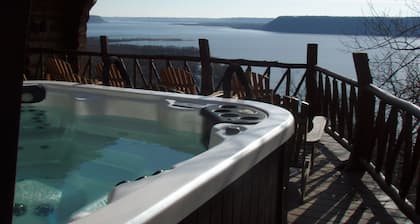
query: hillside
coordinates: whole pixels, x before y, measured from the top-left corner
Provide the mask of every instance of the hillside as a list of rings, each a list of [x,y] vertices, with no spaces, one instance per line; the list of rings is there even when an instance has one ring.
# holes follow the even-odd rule
[[[239,29],[254,29],[261,30],[264,25],[273,20],[273,18],[247,18],[244,17],[240,18],[220,18],[202,19],[198,19],[195,21],[178,22],[177,24],[184,25],[188,25],[209,26],[224,26]]]
[[[90,15],[89,18],[88,23],[106,23],[106,22],[102,17],[94,15]]]
[[[290,33],[300,33],[323,34],[359,35],[377,35],[381,33],[371,28],[370,24],[376,21],[380,21],[388,25],[397,23],[414,24],[420,24],[420,17],[404,17],[400,18],[390,17],[339,17],[317,16],[281,16],[269,22],[262,27],[262,30],[268,31]],[[409,36],[420,36],[420,30],[418,30],[410,34]],[[399,31],[394,30],[392,35],[397,35]]]

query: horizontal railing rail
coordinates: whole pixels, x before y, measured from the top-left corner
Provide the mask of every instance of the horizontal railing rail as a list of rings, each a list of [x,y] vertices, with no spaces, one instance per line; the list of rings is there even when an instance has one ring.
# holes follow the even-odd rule
[[[111,53],[107,53],[106,56],[112,56],[122,58],[128,58],[132,59],[136,58],[147,59],[172,60],[180,60],[178,61],[184,60],[196,62],[200,62],[201,60],[199,56],[188,56],[166,55],[155,55],[143,54]],[[37,48],[30,48],[29,51],[32,54],[40,53],[45,54],[71,55],[78,56],[95,56],[100,57],[105,56],[100,52],[87,51],[79,50],[67,50],[59,49]]]
[[[401,110],[405,111],[420,119],[420,107],[412,103],[397,97],[387,92],[372,84],[371,84],[366,88],[376,96],[382,100],[386,101],[388,104],[393,105]]]
[[[293,68],[298,69],[305,69],[307,68],[307,64],[301,64],[283,63],[275,61],[256,60],[236,59],[228,59],[218,58],[212,57],[211,60],[212,63],[225,64],[236,64],[249,66],[268,67],[288,68],[293,69]]]

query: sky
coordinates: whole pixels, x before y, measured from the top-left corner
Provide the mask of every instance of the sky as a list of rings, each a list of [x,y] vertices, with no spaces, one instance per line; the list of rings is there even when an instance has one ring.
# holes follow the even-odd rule
[[[374,6],[375,10],[381,14],[384,13],[391,16],[418,16],[407,10],[407,1],[412,4],[420,5],[420,0],[205,0],[106,0],[97,0],[96,4],[91,11],[91,15],[129,17],[189,17],[212,18],[249,17],[274,18],[280,16],[293,16],[316,15],[339,16],[368,16],[372,14],[369,7],[369,3]]]

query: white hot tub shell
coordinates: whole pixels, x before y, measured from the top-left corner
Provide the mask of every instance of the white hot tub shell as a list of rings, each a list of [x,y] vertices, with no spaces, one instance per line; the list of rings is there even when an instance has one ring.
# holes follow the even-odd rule
[[[192,95],[91,85],[84,85],[73,83],[46,81],[28,81],[23,85],[41,85],[46,89],[47,95],[46,99],[39,103],[70,106],[78,115],[89,115],[96,114],[126,117],[157,121],[162,125],[176,130],[202,133],[207,121],[202,112],[204,108],[229,106],[245,108],[243,117],[228,116],[223,113],[213,115],[227,118],[211,123],[209,129],[208,150],[176,165],[171,169],[137,181],[131,181],[117,186],[108,196],[108,205],[94,212],[82,211],[73,215],[72,220],[73,224],[90,223],[188,223],[188,219],[199,223],[200,217],[193,214],[222,192],[271,155],[276,156],[276,165],[270,166],[264,165],[275,171],[276,177],[271,180],[261,180],[271,184],[274,180],[278,189],[275,197],[280,198],[284,191],[287,169],[286,161],[287,149],[284,145],[294,132],[294,123],[293,116],[288,111],[277,106],[258,102]],[[258,120],[254,122],[235,122],[252,113],[257,110],[259,115],[258,119],[242,119],[246,120]],[[273,223],[283,219],[284,214],[273,214],[270,219]],[[284,209],[281,200],[275,201],[272,210]],[[266,183],[247,189],[251,192],[258,191]],[[255,220],[259,220],[261,214],[257,213]],[[231,208],[236,206],[232,203]]]

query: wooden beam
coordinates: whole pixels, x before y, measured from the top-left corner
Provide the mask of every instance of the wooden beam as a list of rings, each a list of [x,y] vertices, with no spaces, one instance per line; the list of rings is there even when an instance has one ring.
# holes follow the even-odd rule
[[[309,102],[310,107],[309,111],[310,117],[312,117],[318,114],[320,114],[321,110],[321,106],[320,101],[318,96],[317,85],[317,81],[315,66],[317,65],[318,51],[318,45],[313,43],[307,45],[307,66],[306,77],[306,101]]]
[[[369,61],[367,53],[353,53],[353,57],[359,86],[359,91],[357,100],[356,121],[355,145],[351,153],[349,161],[349,170],[359,170],[363,171],[365,169],[360,162],[362,160],[368,158],[371,152],[373,145],[374,120],[375,98],[373,93],[368,90],[368,88],[372,82],[372,78],[369,67]]]
[[[212,71],[211,62],[211,56],[209,47],[209,43],[207,39],[199,39],[199,47],[201,62],[201,94],[205,95],[209,95],[214,92],[214,84]]]

